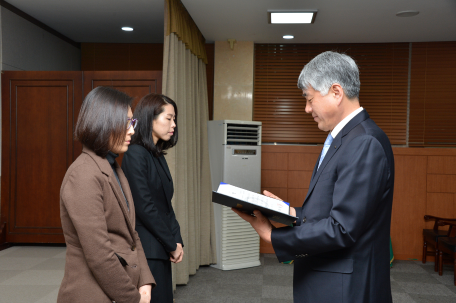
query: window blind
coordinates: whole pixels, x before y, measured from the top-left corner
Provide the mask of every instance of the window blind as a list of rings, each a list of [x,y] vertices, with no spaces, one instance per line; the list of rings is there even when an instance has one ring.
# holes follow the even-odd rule
[[[454,94],[456,87],[456,42],[429,42],[427,43],[413,43],[412,47],[411,70],[409,140],[409,146],[434,147],[456,147],[456,102],[454,98]]]
[[[254,105],[253,112],[254,120],[263,122],[263,142],[292,143],[323,143],[327,135],[318,129],[310,114],[305,114],[305,100],[302,96],[302,92],[297,87],[297,80],[304,65],[321,52],[331,50],[345,53],[353,58],[359,66],[361,83],[360,104],[365,108],[372,118],[385,132],[389,137],[392,144],[399,145],[406,145],[409,48],[409,43],[384,43],[380,44],[255,44],[255,60]]]

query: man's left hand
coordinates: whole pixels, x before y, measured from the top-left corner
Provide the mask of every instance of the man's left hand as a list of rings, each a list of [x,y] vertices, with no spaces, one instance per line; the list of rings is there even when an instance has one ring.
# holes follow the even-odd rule
[[[271,235],[273,227],[269,220],[264,216],[262,214],[260,211],[256,210],[254,212],[255,217],[234,208],[232,208],[233,211],[238,214],[241,218],[250,223],[255,230],[263,240],[269,243],[271,243]]]

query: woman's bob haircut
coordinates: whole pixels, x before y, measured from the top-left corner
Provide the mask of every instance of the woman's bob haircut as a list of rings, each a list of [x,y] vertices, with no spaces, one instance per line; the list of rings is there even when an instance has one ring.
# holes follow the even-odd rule
[[[125,139],[127,128],[128,111],[131,106],[132,98],[124,93],[109,87],[104,87],[100,86],[92,90],[86,97],[83,102],[78,118],[75,131],[75,136],[83,145],[92,150],[99,156],[105,158],[109,151],[115,146],[123,143]]]
[[[136,126],[135,133],[132,137],[132,144],[137,144],[142,146],[151,152],[156,157],[166,154],[165,151],[170,148],[176,145],[178,140],[178,130],[177,119],[178,113],[176,104],[173,100],[166,96],[152,93],[145,96],[140,100],[135,109],[134,114],[134,118],[138,120],[138,125]],[[176,126],[174,132],[169,141],[158,140],[157,144],[154,144],[152,133],[153,129],[153,122],[164,110],[164,105],[170,104],[174,107],[175,117],[175,122]]]

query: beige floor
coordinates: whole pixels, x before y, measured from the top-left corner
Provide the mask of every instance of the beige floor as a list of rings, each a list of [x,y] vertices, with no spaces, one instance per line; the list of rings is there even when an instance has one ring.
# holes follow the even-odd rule
[[[0,303],[55,303],[59,287],[64,274],[65,258],[65,254],[66,248],[62,247],[17,246],[0,251]]]

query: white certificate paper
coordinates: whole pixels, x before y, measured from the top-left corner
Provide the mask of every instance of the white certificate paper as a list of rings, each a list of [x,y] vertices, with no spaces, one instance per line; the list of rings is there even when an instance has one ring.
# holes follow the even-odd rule
[[[290,208],[287,202],[282,201],[272,198],[250,191],[228,184],[224,183],[220,183],[217,193],[219,193],[230,197],[248,202],[252,204],[267,208],[275,211],[289,215],[289,210]]]

